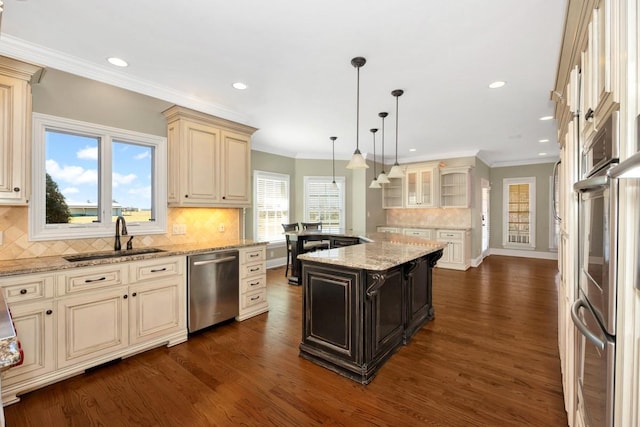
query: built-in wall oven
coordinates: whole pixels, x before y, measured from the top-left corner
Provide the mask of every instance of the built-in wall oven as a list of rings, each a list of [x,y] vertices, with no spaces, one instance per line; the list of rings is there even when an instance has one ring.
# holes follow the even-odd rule
[[[615,356],[617,278],[616,274],[617,252],[617,217],[618,189],[617,180],[610,177],[608,171],[617,164],[617,139],[618,113],[614,112],[583,150],[583,180],[573,185],[579,196],[579,262],[580,266],[578,299],[573,303],[571,317],[580,334],[576,354],[577,380],[577,404],[586,427],[613,427]]]

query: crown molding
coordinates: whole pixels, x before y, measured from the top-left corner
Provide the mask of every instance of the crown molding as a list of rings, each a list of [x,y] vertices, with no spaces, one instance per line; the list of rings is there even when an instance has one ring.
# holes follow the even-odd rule
[[[32,63],[66,72],[159,99],[229,120],[248,125],[248,117],[226,106],[203,101],[180,91],[168,87],[155,84],[147,80],[136,78],[95,64],[56,50],[51,49],[2,33],[0,37],[0,55]]]

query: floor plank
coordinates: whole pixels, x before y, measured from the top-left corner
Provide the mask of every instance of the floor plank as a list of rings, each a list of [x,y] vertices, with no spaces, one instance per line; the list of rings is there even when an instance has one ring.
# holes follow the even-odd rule
[[[225,324],[191,336],[188,342],[169,348],[162,347],[24,395],[20,402],[5,408],[7,426],[230,426],[242,425],[307,426],[321,425],[342,426],[365,425],[392,426],[566,426],[557,345],[557,292],[555,284],[556,261],[490,256],[479,267],[463,272],[439,269],[434,270],[434,302],[436,318],[425,326],[386,363],[368,386],[363,386],[298,357],[298,346],[301,336],[301,289],[287,284],[282,267],[268,271],[269,313],[245,321]]]

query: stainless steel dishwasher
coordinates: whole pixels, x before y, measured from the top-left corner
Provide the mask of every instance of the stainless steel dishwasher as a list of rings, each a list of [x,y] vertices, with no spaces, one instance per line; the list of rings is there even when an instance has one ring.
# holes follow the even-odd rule
[[[218,251],[189,256],[188,260],[188,331],[193,332],[235,317],[239,312],[239,256],[238,251]]]

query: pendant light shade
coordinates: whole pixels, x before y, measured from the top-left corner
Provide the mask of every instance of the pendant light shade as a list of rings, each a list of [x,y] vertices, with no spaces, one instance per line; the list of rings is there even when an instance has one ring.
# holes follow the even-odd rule
[[[392,96],[396,97],[396,131],[395,154],[395,162],[392,168],[389,173],[388,178],[404,178],[404,173],[400,166],[398,162],[398,100],[401,95],[403,95],[404,91],[399,89],[391,91]]]
[[[377,115],[382,118],[382,155],[381,159],[382,169],[381,173],[377,176],[377,182],[380,184],[386,184],[390,183],[389,179],[384,170],[385,166],[384,149],[384,133],[385,135],[384,126],[384,119],[388,116],[388,112],[381,112]]]
[[[376,168],[375,164],[376,160],[376,152],[375,133],[379,130],[374,128],[369,130],[373,133],[373,163],[374,167],[373,176],[374,176],[369,188],[375,189],[379,189],[382,188],[379,182],[377,181],[376,176]]]
[[[332,184],[332,188],[334,189],[338,189],[338,186],[335,180],[335,140],[338,138],[335,136],[331,136],[330,139],[332,142],[332,178],[333,176]]]
[[[356,57],[351,60],[351,64],[356,68],[357,72],[357,98],[356,121],[356,148],[352,157],[350,161],[346,167],[348,169],[365,169],[369,167],[366,162],[359,149],[359,86],[360,86],[359,82],[360,68],[365,65],[366,59],[362,57]]]

